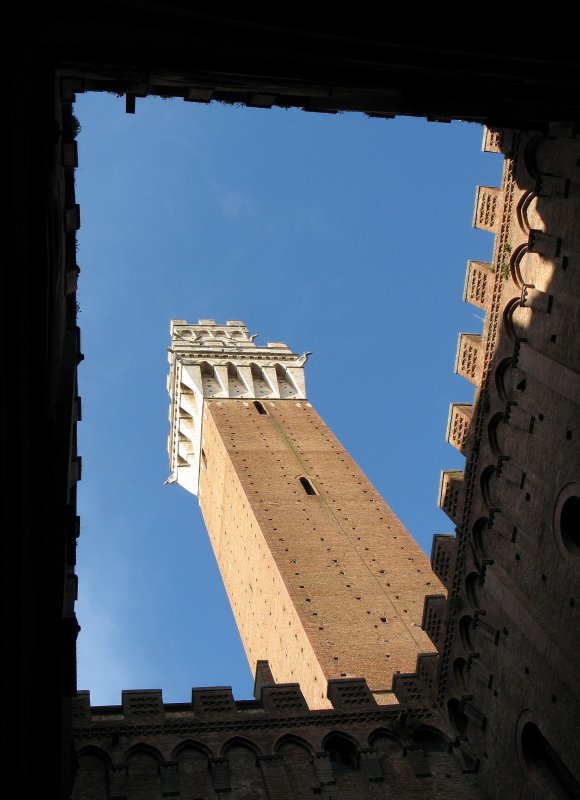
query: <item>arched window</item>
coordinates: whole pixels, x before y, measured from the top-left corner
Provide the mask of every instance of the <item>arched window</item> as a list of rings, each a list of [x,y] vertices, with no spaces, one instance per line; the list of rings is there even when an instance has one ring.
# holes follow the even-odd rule
[[[521,753],[529,775],[533,782],[542,789],[542,797],[546,800],[573,800],[580,796],[580,786],[570,771],[536,725],[528,720],[521,730]]]
[[[300,476],[299,481],[307,495],[317,495],[318,493],[315,488],[312,482],[309,478],[304,476]]]
[[[178,770],[179,782],[182,797],[212,796],[213,791],[208,760],[209,754],[203,746],[186,740],[177,750],[175,758],[179,766]]]
[[[566,499],[562,507],[560,515],[560,528],[563,540],[569,551],[576,555],[580,555],[580,497],[573,495]]]
[[[562,557],[568,560],[571,555],[575,559],[580,559],[580,481],[568,482],[561,490],[555,505],[553,517],[553,531],[558,549]]]
[[[332,766],[335,771],[358,770],[360,765],[360,757],[357,749],[353,742],[341,734],[331,734],[326,740],[324,747],[324,751],[329,755]]]

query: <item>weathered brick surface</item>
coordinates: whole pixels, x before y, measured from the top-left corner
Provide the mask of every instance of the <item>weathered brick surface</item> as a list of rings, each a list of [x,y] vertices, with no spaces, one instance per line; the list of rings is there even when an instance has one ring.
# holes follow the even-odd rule
[[[277,682],[299,682],[311,708],[328,706],[326,683],[331,678],[364,676],[372,691],[390,690],[394,673],[414,670],[418,652],[433,652],[433,645],[420,627],[424,595],[445,592],[423,552],[309,403],[290,400],[263,401],[268,414],[259,414],[250,400],[206,401],[203,428],[204,459],[200,481],[200,504],[252,670],[259,659],[268,659]],[[309,476],[318,494],[307,495],[299,476]]]

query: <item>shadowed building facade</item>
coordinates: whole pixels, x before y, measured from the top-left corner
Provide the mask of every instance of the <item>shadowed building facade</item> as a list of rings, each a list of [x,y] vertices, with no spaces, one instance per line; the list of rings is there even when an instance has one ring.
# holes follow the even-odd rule
[[[327,680],[364,676],[379,703],[396,702],[392,691],[392,675],[414,670],[418,654],[435,652],[432,643],[421,628],[424,594],[440,594],[445,591],[420,548],[306,399],[304,365],[308,354],[298,357],[285,344],[274,342],[259,348],[239,320],[220,325],[209,319],[193,326],[176,319],[171,324],[170,375],[168,381],[171,403],[168,446],[173,479],[198,496],[201,509],[252,671],[258,660],[268,659],[276,682],[298,682],[311,708],[328,707]]]

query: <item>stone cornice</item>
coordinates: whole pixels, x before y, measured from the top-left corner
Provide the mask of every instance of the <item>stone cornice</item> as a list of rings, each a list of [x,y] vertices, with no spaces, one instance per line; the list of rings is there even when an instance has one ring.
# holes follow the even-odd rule
[[[85,723],[77,726],[73,722],[73,729],[76,740],[99,739],[121,734],[131,738],[145,738],[153,736],[171,734],[187,736],[192,735],[200,737],[208,733],[237,732],[250,729],[255,730],[283,729],[292,730],[300,728],[348,726],[358,723],[376,723],[395,728],[400,726],[401,710],[399,705],[371,710],[347,712],[326,711],[295,716],[250,716],[238,719],[206,720],[192,718],[188,720],[169,720],[140,724],[129,724],[121,720],[110,721],[106,720],[92,722],[88,727]],[[429,717],[431,713],[429,709],[413,709],[413,716]]]

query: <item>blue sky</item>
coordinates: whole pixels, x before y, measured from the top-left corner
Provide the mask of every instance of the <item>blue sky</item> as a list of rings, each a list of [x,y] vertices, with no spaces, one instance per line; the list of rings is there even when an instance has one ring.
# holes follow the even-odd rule
[[[321,115],[292,110],[259,110],[152,98],[137,101],[137,114],[124,114],[124,100],[108,94],[77,95],[75,111],[81,123],[76,197],[81,206],[79,313],[85,359],[79,368],[84,420],[79,425],[79,450],[83,458],[80,506],[78,686],[90,689],[93,704],[119,703],[122,688],[162,688],[166,702],[188,701],[192,686],[232,685],[236,699],[250,698],[253,682],[194,498],[177,485],[163,485],[169,473],[166,449],[168,398],[165,390],[169,319],[243,319],[259,341],[286,341],[296,352],[312,351],[306,370],[308,398],[428,554],[433,533],[451,532],[450,522],[436,506],[440,469],[463,467],[463,458],[444,440],[449,402],[472,400],[472,386],[452,372],[459,331],[482,331],[481,313],[461,300],[467,259],[491,259],[493,237],[471,227],[476,184],[500,185],[502,158],[481,152],[482,127],[465,123],[439,124],[411,118],[378,121],[359,114]]]

